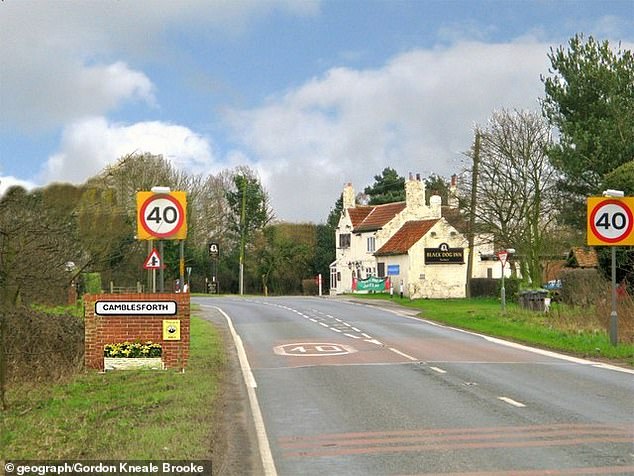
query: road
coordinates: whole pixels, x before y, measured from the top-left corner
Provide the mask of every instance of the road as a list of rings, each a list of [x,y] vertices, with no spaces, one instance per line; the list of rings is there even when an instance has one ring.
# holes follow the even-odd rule
[[[441,326],[376,306],[329,298],[227,298],[193,298],[203,313],[220,313],[229,319],[244,353],[243,366],[259,433],[264,466],[269,474],[290,475],[528,475],[634,474],[634,380],[632,372],[579,359],[569,358]]]

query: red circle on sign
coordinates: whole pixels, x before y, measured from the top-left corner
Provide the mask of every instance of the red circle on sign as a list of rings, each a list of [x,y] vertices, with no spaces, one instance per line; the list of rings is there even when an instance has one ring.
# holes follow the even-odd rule
[[[618,243],[627,237],[631,232],[634,226],[634,218],[630,209],[621,202],[617,200],[604,200],[596,205],[593,209],[590,216],[590,225],[592,232],[597,238],[606,243]],[[609,205],[614,205],[624,212],[627,217],[628,221],[627,225],[622,233],[615,237],[606,237],[597,228],[595,219],[597,214],[603,207]]]
[[[184,222],[184,212],[183,208],[177,199],[167,194],[158,194],[150,197],[142,204],[140,211],[140,221],[143,228],[148,234],[158,238],[165,238],[176,234],[182,226]],[[156,200],[167,200],[174,205],[178,213],[177,219],[174,225],[165,232],[158,232],[148,225],[146,218],[146,209]]]

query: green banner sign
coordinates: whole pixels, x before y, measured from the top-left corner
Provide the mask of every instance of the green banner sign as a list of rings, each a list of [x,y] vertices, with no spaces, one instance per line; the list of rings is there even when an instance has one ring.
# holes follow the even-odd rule
[[[389,282],[387,278],[370,277],[362,280],[356,280],[356,284],[355,291],[385,291],[389,288],[387,283]]]

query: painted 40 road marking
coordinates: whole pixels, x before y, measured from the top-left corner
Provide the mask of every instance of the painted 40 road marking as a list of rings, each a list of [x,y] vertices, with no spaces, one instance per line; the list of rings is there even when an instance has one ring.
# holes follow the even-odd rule
[[[351,346],[343,344],[335,343],[311,342],[313,343],[294,343],[282,345],[274,347],[274,353],[278,355],[311,357],[319,357],[345,355],[357,352],[357,350]]]

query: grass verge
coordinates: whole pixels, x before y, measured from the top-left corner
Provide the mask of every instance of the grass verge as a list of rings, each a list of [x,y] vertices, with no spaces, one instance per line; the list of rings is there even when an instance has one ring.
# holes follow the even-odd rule
[[[18,386],[9,389],[8,396],[9,409],[0,413],[0,460],[17,459],[110,459],[114,460],[187,459],[209,459],[215,398],[219,383],[219,375],[224,365],[224,356],[220,336],[210,323],[192,316],[191,325],[190,359],[185,373],[170,371],[126,371],[105,373],[85,372],[69,382],[52,385]]]
[[[479,299],[411,300],[395,296],[392,301],[398,304],[420,310],[423,318],[443,323],[448,325],[543,348],[554,350],[588,358],[607,359],[634,367],[634,345],[621,343],[617,346],[611,345],[606,331],[602,329],[588,330],[579,325],[576,330],[567,319],[565,330],[560,326],[561,315],[570,315],[560,309],[549,314],[538,313],[522,309],[515,303],[508,303],[506,312],[502,312],[499,301],[495,299]],[[354,296],[369,299],[386,299],[385,295],[375,294],[359,295]]]

